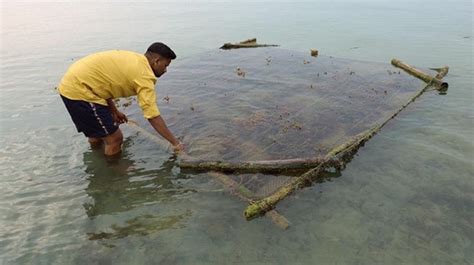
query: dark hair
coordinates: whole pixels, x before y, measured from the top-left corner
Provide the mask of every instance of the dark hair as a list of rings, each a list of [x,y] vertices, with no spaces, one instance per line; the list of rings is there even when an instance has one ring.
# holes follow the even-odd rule
[[[172,60],[176,58],[176,54],[166,45],[160,42],[156,42],[149,46],[148,50],[147,48],[147,53],[155,53],[161,55],[161,56]]]

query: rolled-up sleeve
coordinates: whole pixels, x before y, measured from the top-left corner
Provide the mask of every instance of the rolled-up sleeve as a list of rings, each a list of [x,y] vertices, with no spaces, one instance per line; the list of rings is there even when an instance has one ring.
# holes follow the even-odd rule
[[[156,93],[154,88],[155,86],[156,79],[152,78],[140,78],[134,80],[134,84],[136,88],[137,98],[139,105],[143,112],[145,119],[150,119],[161,115],[156,102]]]

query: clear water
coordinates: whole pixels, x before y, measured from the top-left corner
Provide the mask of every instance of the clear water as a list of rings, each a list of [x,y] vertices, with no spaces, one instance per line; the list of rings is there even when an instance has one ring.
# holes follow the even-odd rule
[[[0,264],[138,264],[149,263],[172,264],[474,264],[474,220],[473,69],[472,65],[473,39],[472,1],[368,1],[305,2],[306,3],[114,3],[1,3],[0,184]],[[130,131],[126,132],[124,157],[115,165],[108,165],[100,153],[91,151],[82,136],[76,133],[54,89],[69,64],[74,60],[92,52],[109,49],[144,50],[151,42],[162,41],[170,45],[182,59],[218,47],[225,42],[257,37],[261,43],[280,43],[284,48],[302,51],[317,47],[323,55],[387,63],[393,56],[421,67],[450,66],[448,95],[426,94],[399,115],[363,148],[337,179],[302,190],[280,203],[277,209],[291,221],[291,227],[285,231],[279,230],[265,217],[247,223],[241,215],[245,204],[224,191],[221,186],[206,174],[190,175],[179,173],[168,153]]]

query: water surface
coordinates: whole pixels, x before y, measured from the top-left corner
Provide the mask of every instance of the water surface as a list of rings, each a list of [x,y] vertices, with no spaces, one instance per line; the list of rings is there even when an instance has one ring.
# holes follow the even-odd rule
[[[3,191],[0,195],[0,261],[7,264],[126,264],[135,263],[188,264],[474,264],[474,233],[473,134],[472,1],[443,1],[341,1],[330,3],[110,3],[2,3],[1,28],[0,180]],[[389,123],[379,134],[366,144],[339,177],[303,190],[280,203],[276,208],[290,220],[292,226],[286,231],[279,230],[265,217],[247,223],[241,216],[245,203],[225,192],[219,184],[205,174],[192,175],[181,173],[168,153],[132,131],[125,130],[124,157],[116,164],[107,164],[100,153],[90,150],[82,135],[77,134],[54,89],[67,67],[75,60],[92,52],[110,49],[125,49],[143,52],[153,41],[164,41],[176,51],[179,60],[219,47],[224,42],[244,40],[255,36],[261,42],[282,44],[283,48],[304,52],[316,47],[321,54],[344,58],[385,63],[396,57],[422,68],[450,65],[450,72],[446,78],[450,85],[448,94],[427,93]],[[159,105],[163,102],[158,82]],[[170,122],[172,130],[178,120]]]

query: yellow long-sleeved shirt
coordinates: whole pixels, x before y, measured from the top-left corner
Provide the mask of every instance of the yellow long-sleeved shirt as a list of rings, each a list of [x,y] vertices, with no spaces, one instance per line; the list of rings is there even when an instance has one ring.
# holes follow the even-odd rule
[[[138,102],[143,111],[144,117],[148,119],[161,115],[156,102],[155,84],[157,80],[149,64],[147,59],[144,55],[129,51],[113,50],[93,54],[85,57],[72,64],[62,79],[57,89],[61,95],[72,100],[81,100],[95,103],[107,106],[106,100],[137,95]]]

